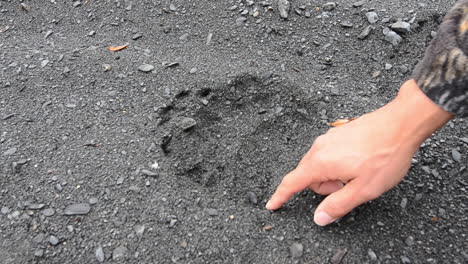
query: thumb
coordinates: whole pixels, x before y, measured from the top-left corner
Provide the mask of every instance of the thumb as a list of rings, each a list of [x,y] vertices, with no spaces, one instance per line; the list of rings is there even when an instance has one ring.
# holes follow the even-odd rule
[[[324,226],[334,222],[338,219],[341,218],[360,205],[366,202],[377,198],[381,193],[377,190],[370,189],[369,185],[361,179],[357,178],[347,184],[341,189],[331,194],[324,199],[317,208],[314,214],[314,221],[317,225]]]

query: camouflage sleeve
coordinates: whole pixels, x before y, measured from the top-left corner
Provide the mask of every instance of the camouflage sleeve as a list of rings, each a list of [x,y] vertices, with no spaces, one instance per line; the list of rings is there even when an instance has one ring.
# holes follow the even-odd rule
[[[427,49],[424,57],[416,67],[413,76],[421,90],[431,99],[444,109],[457,115],[464,117],[468,116],[468,15],[468,0],[460,0],[449,12],[444,19],[435,37]]]

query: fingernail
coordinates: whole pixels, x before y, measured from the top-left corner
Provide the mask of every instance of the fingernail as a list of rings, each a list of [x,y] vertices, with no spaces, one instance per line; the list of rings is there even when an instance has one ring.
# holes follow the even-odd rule
[[[271,208],[272,204],[271,200],[269,201],[268,201],[265,207],[267,210],[273,210]]]
[[[320,211],[314,215],[314,221],[317,225],[321,226],[325,226],[335,221],[337,219],[334,219],[327,214],[326,212],[322,211]]]

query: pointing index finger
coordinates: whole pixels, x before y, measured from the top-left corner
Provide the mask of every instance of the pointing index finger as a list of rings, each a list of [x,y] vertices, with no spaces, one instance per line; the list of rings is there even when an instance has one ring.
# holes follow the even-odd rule
[[[297,192],[301,191],[305,189],[312,184],[315,180],[313,175],[309,172],[313,170],[308,169],[307,172],[303,170],[295,169],[285,176],[270,199],[266,205],[266,209],[270,210],[274,210],[278,209],[285,203]]]

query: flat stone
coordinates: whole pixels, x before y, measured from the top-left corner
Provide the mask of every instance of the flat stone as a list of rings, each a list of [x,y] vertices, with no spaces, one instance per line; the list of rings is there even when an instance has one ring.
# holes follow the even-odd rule
[[[371,249],[369,249],[368,252],[369,259],[374,262],[378,260],[376,253]]]
[[[452,149],[452,153],[451,151],[452,157],[455,161],[460,162],[462,157],[461,156],[460,151],[459,153],[456,149]]]
[[[400,256],[401,262],[403,264],[410,264],[411,262],[411,261],[408,257],[404,256]]]
[[[37,257],[43,257],[44,253],[44,250],[42,249],[37,249],[36,251],[35,249],[34,256]]]
[[[53,216],[55,214],[55,210],[52,208],[49,208],[42,210],[42,214],[48,217]]]
[[[393,30],[400,33],[410,33],[411,31],[411,25],[408,23],[401,20],[398,20],[398,21],[390,26],[392,30]]]
[[[369,25],[368,26],[364,28],[358,36],[358,39],[362,40],[366,38],[367,38],[374,28],[373,26]]]
[[[369,23],[374,24],[378,21],[379,17],[378,17],[377,13],[373,12],[367,12],[366,15],[367,18]]]
[[[18,148],[15,147],[11,148],[5,151],[3,154],[5,156],[14,155],[12,154],[16,153],[17,149]]]
[[[343,21],[339,24],[343,27],[346,28],[352,28],[353,26],[353,24],[351,22],[347,21]]]
[[[328,2],[326,3],[322,6],[323,10],[327,11],[331,11],[335,9],[337,5],[335,2]]]
[[[278,0],[278,10],[280,14],[280,18],[281,17],[285,19],[289,17],[288,16],[290,9],[290,2],[287,0]]]
[[[158,176],[158,173],[148,170],[144,169],[140,171],[142,172],[141,173],[144,175],[153,177]]]
[[[143,36],[139,33],[135,33],[132,37],[132,40],[136,40],[141,38]]]
[[[353,7],[355,8],[363,6],[366,2],[365,0],[361,1],[359,1],[352,4]]]
[[[256,194],[252,192],[248,192],[247,195],[250,202],[251,203],[255,205],[259,202],[258,201]]]
[[[197,123],[194,119],[186,117],[185,116],[178,124],[178,125],[183,131],[187,131],[191,129],[197,125]]]
[[[207,211],[208,215],[212,216],[216,216],[219,215],[218,211],[216,209],[211,208],[207,209]]]
[[[414,238],[411,236],[410,236],[405,239],[405,243],[406,245],[411,247],[412,246],[415,244]]]
[[[97,200],[99,199],[95,197],[91,197],[89,200],[89,204],[92,205],[97,204],[99,200]]]
[[[117,260],[120,259],[125,258],[128,253],[128,249],[127,248],[123,246],[120,246],[113,250],[112,257],[113,260]]]
[[[89,213],[91,209],[90,205],[87,203],[76,203],[78,204],[73,204],[66,207],[64,211],[64,214],[67,215],[84,215]]]
[[[11,211],[8,207],[4,206],[3,206],[0,211],[0,213],[5,215],[9,213]]]
[[[138,69],[139,71],[146,72],[151,72],[154,68],[154,66],[149,64],[143,64],[139,66]]]
[[[394,46],[398,46],[402,40],[402,38],[395,32],[390,30],[390,31],[387,32],[387,34],[385,34],[385,40],[390,43]]]
[[[136,234],[138,237],[142,237],[144,233],[145,229],[145,226],[143,225],[135,225],[134,228],[134,230]]]
[[[58,245],[60,241],[59,240],[56,236],[52,235],[49,237],[49,243],[54,246]]]
[[[289,251],[290,249],[290,254],[293,259],[298,259],[302,257],[303,253],[303,245],[299,243],[294,243],[290,246]]]
[[[405,209],[407,205],[408,201],[409,200],[405,197],[404,199],[403,197],[400,203],[400,207],[403,209]]]
[[[27,203],[26,206],[27,209],[32,210],[39,210],[45,207],[45,204],[28,203]]]
[[[248,18],[242,16],[236,19],[236,24],[237,26],[241,26],[247,19]]]
[[[96,258],[100,263],[104,262],[105,258],[103,250],[103,248],[99,246],[96,250],[95,253]]]
[[[331,259],[330,262],[332,264],[340,264],[344,258],[348,251],[347,249],[338,249]]]

